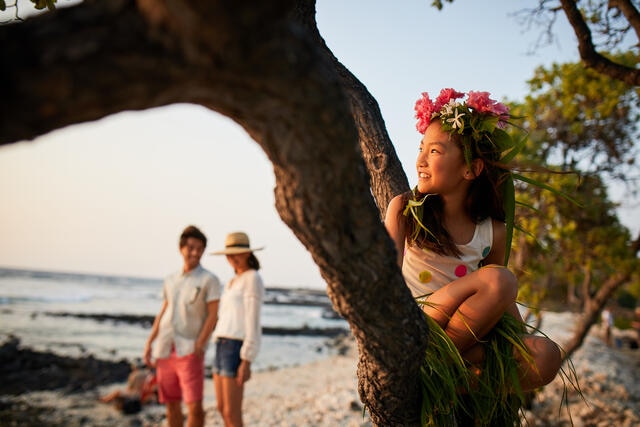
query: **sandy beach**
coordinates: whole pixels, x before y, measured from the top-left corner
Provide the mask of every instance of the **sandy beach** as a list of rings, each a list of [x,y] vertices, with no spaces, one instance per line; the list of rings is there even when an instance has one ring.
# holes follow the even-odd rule
[[[343,353],[304,365],[255,373],[247,384],[244,405],[245,422],[247,426],[366,426],[371,425],[357,394],[356,362],[357,356],[353,339],[347,336]],[[622,426],[640,425],[640,351],[624,348],[608,347],[602,339],[600,330],[596,327],[586,339],[583,346],[572,358],[581,386],[583,398],[572,387],[568,388],[569,412],[559,404],[565,386],[559,377],[537,395],[530,410],[526,411],[526,425],[535,426]],[[123,416],[115,408],[97,401],[98,396],[124,384],[116,384],[105,387],[65,395],[57,391],[33,392],[9,398],[4,396],[2,402],[5,409],[8,403],[35,413],[42,411],[46,416],[39,425],[90,426],[140,426],[159,427],[164,426],[162,405],[147,405],[140,414]],[[207,378],[205,400],[206,426],[221,426],[222,422],[216,410],[212,381]],[[570,332],[557,325],[567,325],[571,314],[555,316],[545,329],[555,333],[558,340]]]

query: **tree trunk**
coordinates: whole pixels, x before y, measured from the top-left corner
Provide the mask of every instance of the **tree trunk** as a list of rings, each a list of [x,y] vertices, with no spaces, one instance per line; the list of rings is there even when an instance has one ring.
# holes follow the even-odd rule
[[[409,187],[387,136],[377,105],[359,82],[338,63],[319,36],[313,18],[313,2],[303,1],[244,2],[179,0],[97,1],[87,0],[80,5],[48,13],[19,24],[0,27],[3,92],[0,144],[30,139],[66,125],[94,120],[125,110],[139,110],[180,102],[197,103],[234,119],[262,147],[272,163],[276,180],[275,196],[277,212],[311,254],[328,286],[328,293],[337,311],[349,322],[359,348],[358,385],[361,398],[376,425],[419,425],[420,389],[417,373],[426,347],[427,327],[396,266],[394,248],[379,218],[391,197]]]
[[[585,305],[585,308],[576,325],[573,336],[563,346],[565,352],[564,357],[565,359],[571,356],[582,344],[592,325],[597,322],[599,314],[608,300],[619,287],[628,282],[631,276],[630,271],[613,276],[602,285],[602,286],[590,300],[590,303]]]
[[[586,312],[588,311],[590,306],[593,304],[592,299],[591,291],[592,273],[590,265],[583,265],[582,268],[584,276],[581,284],[582,296],[583,300],[582,301],[583,311]]]

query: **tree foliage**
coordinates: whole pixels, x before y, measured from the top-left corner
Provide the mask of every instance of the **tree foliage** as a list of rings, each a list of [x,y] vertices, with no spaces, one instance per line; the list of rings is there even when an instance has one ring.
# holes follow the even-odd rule
[[[567,355],[578,348],[603,307],[616,291],[632,284],[640,265],[637,256],[640,237],[633,239],[616,215],[616,205],[609,200],[606,180],[612,177],[633,186],[637,170],[639,89],[594,72],[580,64],[553,64],[549,69],[539,68],[529,82],[531,90],[524,103],[513,107],[516,113],[528,118],[523,126],[531,133],[525,152],[528,161],[522,167],[529,166],[537,170],[534,176],[571,197],[574,201],[547,191],[542,192],[531,186],[518,188],[520,200],[527,206],[535,209],[519,209],[518,216],[521,233],[516,239],[514,268],[518,273],[522,288],[521,295],[537,304],[542,298],[572,307],[582,313],[575,335],[566,346]],[[557,172],[547,172],[544,167]]]
[[[549,159],[567,170],[579,170],[593,174],[605,173],[619,180],[627,180],[638,172],[636,161],[638,154],[638,139],[640,135],[640,87],[633,87],[598,73],[578,63],[552,64],[549,69],[541,67],[535,70],[534,76],[529,80],[530,93],[526,98],[526,116],[532,119],[525,124],[538,144],[538,159]],[[620,63],[631,64],[637,62],[637,55],[630,53],[610,56]]]

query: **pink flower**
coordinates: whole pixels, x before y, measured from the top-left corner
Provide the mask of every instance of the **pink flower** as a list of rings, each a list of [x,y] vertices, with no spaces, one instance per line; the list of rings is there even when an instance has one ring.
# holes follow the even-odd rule
[[[450,100],[460,98],[464,96],[464,92],[458,92],[451,88],[442,89],[434,104],[434,102],[429,97],[428,92],[423,92],[421,98],[417,100],[414,108],[416,112],[416,117],[418,121],[415,128],[422,134],[425,132],[431,121],[435,113],[440,113],[444,105],[446,105]]]
[[[422,97],[417,100],[415,104],[414,108],[416,112],[415,116],[418,120],[416,127],[419,133],[423,134],[426,130],[430,123],[432,115],[435,110],[434,105],[429,96],[427,92],[423,92]]]
[[[501,129],[502,129],[506,128],[507,124],[508,121],[510,117],[509,112],[509,108],[503,104],[498,102],[494,106],[494,113],[498,115],[499,116],[499,120],[497,124],[497,126]]]
[[[475,111],[479,113],[488,113],[493,114],[499,117],[499,120],[497,126],[502,129],[506,127],[509,117],[509,111],[508,107],[501,103],[494,100],[489,97],[489,92],[478,92],[470,91],[468,95],[467,105]]]
[[[482,92],[470,91],[468,95],[467,104],[469,107],[480,113],[489,112],[493,112],[492,109],[493,105],[496,101],[492,100],[489,96],[489,92]]]
[[[435,102],[435,111],[440,111],[444,105],[446,105],[450,100],[454,100],[460,98],[464,96],[464,92],[458,92],[451,88],[446,88],[441,90],[441,91]]]

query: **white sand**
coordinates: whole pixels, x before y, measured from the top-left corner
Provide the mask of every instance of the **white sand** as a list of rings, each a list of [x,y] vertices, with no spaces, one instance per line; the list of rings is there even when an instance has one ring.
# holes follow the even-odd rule
[[[363,415],[361,402],[357,394],[356,357],[354,350],[345,356],[335,356],[301,366],[265,372],[254,373],[245,387],[245,398],[243,404],[244,421],[247,426],[355,426],[370,425],[367,417]],[[208,381],[205,402],[207,413],[206,426],[222,426],[221,418],[215,409],[215,399],[212,382]]]

